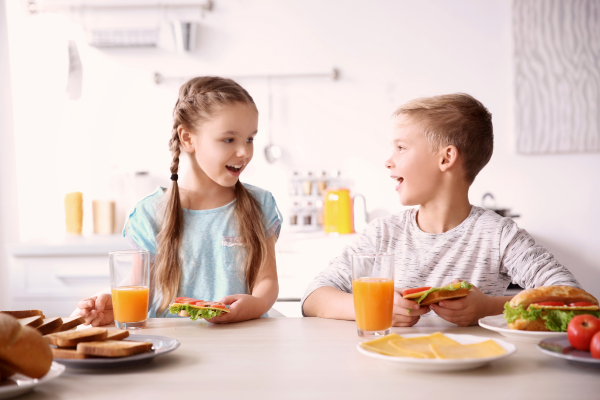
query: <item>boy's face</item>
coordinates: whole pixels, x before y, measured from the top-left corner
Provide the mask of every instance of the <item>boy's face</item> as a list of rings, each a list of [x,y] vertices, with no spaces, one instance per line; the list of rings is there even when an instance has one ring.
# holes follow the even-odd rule
[[[424,135],[420,126],[401,114],[395,119],[392,137],[392,145],[393,149],[391,157],[386,161],[385,165],[390,171],[390,175],[395,181],[395,189],[399,195],[401,205],[408,206],[424,204],[433,199],[440,184],[441,176],[439,165],[440,155],[435,152],[431,154],[429,144]]]

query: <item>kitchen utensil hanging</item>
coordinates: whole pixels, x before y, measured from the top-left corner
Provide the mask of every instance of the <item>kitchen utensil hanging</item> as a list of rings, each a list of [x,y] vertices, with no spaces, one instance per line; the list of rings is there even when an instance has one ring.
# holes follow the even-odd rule
[[[268,141],[267,145],[264,150],[266,160],[270,163],[274,163],[278,159],[281,157],[281,149],[277,146],[273,144],[273,106],[272,95],[271,78],[270,75],[267,79],[268,91]]]

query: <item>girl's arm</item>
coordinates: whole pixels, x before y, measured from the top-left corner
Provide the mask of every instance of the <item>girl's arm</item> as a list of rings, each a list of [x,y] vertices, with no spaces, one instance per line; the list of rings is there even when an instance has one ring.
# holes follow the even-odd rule
[[[279,289],[276,264],[275,249],[275,242],[276,238],[274,234],[267,240],[267,262],[261,269],[259,273],[251,295],[239,294],[226,296],[219,301],[230,306],[231,312],[208,320],[213,323],[223,323],[236,322],[259,318],[271,309],[277,298]]]

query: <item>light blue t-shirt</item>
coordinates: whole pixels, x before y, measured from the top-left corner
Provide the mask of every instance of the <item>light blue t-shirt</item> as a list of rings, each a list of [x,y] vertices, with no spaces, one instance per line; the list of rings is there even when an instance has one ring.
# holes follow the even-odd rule
[[[234,200],[228,204],[214,209],[204,210],[195,210],[183,209],[184,227],[179,254],[181,262],[182,274],[179,290],[177,296],[218,302],[224,296],[236,294],[248,294],[245,275],[238,265],[239,242]],[[164,188],[160,188],[139,202],[130,214],[123,229],[123,235],[132,247],[150,251],[150,261],[153,266],[157,247],[156,238],[160,230],[165,198]],[[267,238],[275,234],[278,239],[282,219],[271,192],[244,183],[245,187],[261,205],[264,216],[264,223]],[[178,317],[169,313],[168,309],[161,313],[157,313],[160,297],[151,290],[150,298],[149,317]]]

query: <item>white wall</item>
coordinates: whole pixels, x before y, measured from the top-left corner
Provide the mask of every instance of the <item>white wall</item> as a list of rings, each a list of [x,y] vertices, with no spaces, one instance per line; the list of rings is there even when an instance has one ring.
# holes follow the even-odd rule
[[[271,190],[286,213],[285,175],[292,169],[331,169],[340,167],[355,179],[357,191],[366,194],[369,212],[395,212],[401,209],[383,164],[388,154],[390,114],[400,103],[415,97],[460,91],[470,93],[482,101],[492,112],[496,135],[494,157],[472,186],[471,203],[479,205],[482,194],[491,190],[501,204],[522,215],[518,223],[551,249],[562,263],[569,267],[587,290],[600,295],[600,245],[596,229],[600,224],[600,154],[537,156],[521,156],[514,153],[511,11],[511,0],[482,1],[318,1],[216,0],[214,11],[207,13],[199,30],[198,47],[194,54],[176,55],[166,29],[159,48],[102,50],[85,46],[81,33],[59,16],[26,17],[16,5],[9,6],[11,43],[19,43],[11,48],[15,93],[15,121],[18,149],[19,201],[24,238],[62,230],[61,201],[65,191],[77,188],[92,196],[108,186],[108,171],[148,170],[167,178],[170,158],[167,149],[171,112],[178,84],[155,86],[151,78],[155,71],[168,76],[215,74],[230,76],[258,73],[326,72],[336,65],[343,73],[338,83],[324,79],[287,81],[274,84],[275,113],[274,130],[275,142],[283,147],[285,159],[274,166],[267,164],[261,156],[266,137],[267,89],[265,81],[240,80],[254,97],[261,112],[257,153],[245,180]],[[84,68],[83,98],[75,103],[64,99],[66,38],[77,39]],[[48,193],[43,207],[31,195],[32,189]],[[32,86],[52,88],[32,92]],[[47,225],[35,227],[42,216]]]
[[[8,302],[8,256],[4,245],[18,238],[18,223],[17,214],[13,211],[17,208],[16,195],[16,183],[14,170],[15,164],[15,149],[13,131],[13,122],[12,107],[8,41],[7,36],[7,18],[4,0],[0,0],[0,132],[0,310],[6,309]]]

